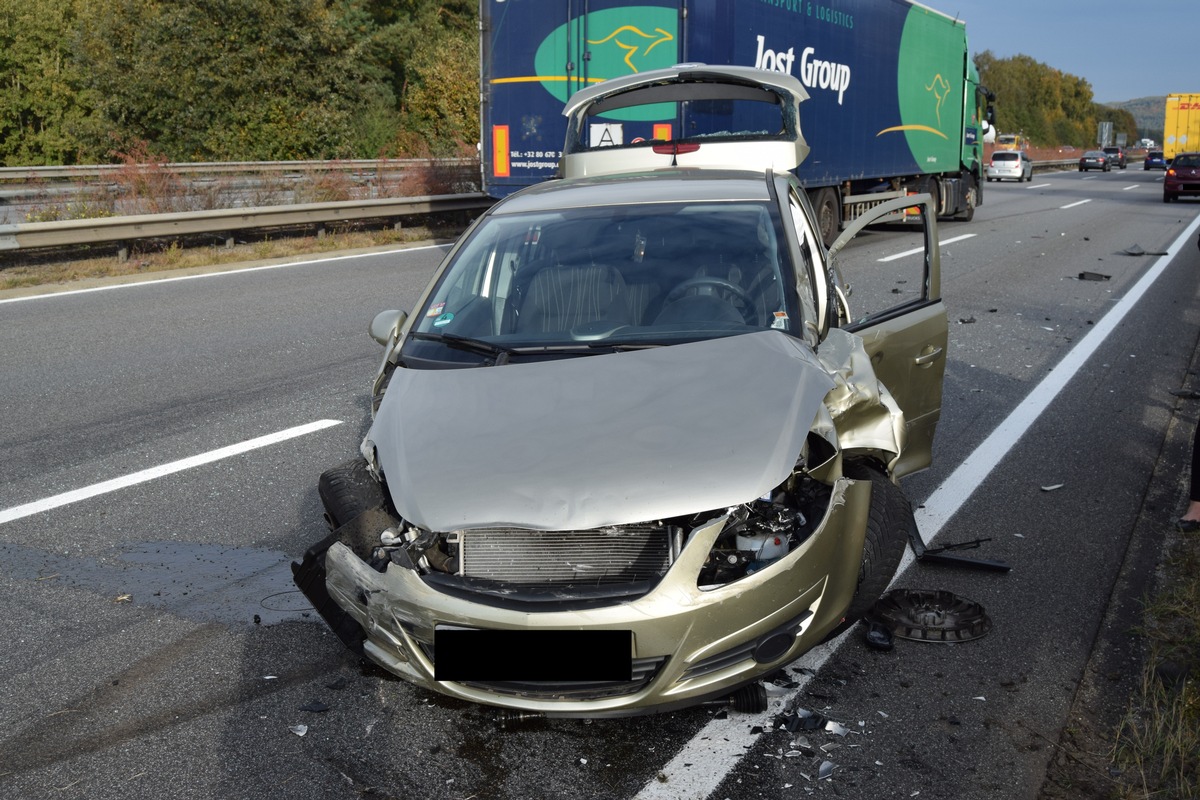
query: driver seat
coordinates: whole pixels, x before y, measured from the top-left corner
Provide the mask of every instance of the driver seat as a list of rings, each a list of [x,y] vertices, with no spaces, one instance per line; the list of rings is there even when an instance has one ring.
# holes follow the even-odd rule
[[[581,265],[561,264],[545,267],[533,276],[516,315],[515,330],[519,332],[543,333],[568,331],[582,324],[599,320],[607,320],[617,323],[628,323],[630,319],[625,282],[620,273],[613,267],[588,263]]]

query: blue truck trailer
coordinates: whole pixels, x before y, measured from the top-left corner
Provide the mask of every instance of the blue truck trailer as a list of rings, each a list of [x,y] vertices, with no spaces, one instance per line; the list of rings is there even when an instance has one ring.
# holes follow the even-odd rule
[[[965,23],[910,0],[486,0],[481,0],[481,155],[484,191],[497,198],[556,175],[567,131],[562,105],[575,91],[607,79],[686,62],[740,65],[787,73],[799,78],[811,97],[801,106],[801,124],[812,153],[796,171],[817,210],[824,240],[832,243],[841,225],[874,204],[905,194],[931,192],[941,215],[969,221],[983,197],[983,137],[990,114],[990,93],[982,87],[968,51]],[[724,112],[730,132],[742,129],[731,108],[674,109],[669,117],[653,110],[616,109],[595,129],[596,143],[686,139],[690,130],[711,130]]]

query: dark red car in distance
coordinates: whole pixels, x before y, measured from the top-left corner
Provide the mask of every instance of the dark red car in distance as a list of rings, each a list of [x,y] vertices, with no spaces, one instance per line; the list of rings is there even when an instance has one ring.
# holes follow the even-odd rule
[[[1176,155],[1167,169],[1164,177],[1163,192],[1163,202],[1175,202],[1180,197],[1200,197],[1200,152],[1189,152]]]

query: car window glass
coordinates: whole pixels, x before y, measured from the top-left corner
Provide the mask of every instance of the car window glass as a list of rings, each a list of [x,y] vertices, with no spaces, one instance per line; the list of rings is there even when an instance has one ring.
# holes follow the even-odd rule
[[[824,270],[824,265],[816,244],[818,240],[813,224],[806,213],[800,200],[793,191],[789,198],[789,208],[799,244],[799,252],[801,263],[796,265],[796,290],[800,298],[804,318],[808,320],[816,320],[817,315],[812,280],[817,279],[818,270]]]
[[[797,294],[781,220],[769,202],[707,201],[620,205],[495,216],[484,221],[457,251],[419,315],[415,331],[484,339],[507,347],[605,342],[667,343],[743,333],[761,328],[800,332],[805,313],[813,314],[811,278],[807,267],[800,269],[804,308],[797,307]],[[800,219],[807,232],[804,257],[812,261],[812,224],[801,214]],[[425,336],[417,346],[428,349],[431,341]]]
[[[869,323],[885,316],[903,311],[906,307],[922,303],[927,299],[925,232],[917,206],[890,216],[891,222],[868,226],[838,253],[835,263],[848,292],[848,302],[852,326]]]

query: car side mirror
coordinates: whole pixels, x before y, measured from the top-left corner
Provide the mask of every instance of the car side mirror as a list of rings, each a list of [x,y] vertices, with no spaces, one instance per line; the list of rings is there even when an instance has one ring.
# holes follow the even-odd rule
[[[368,330],[371,337],[381,345],[388,345],[396,336],[407,319],[407,313],[399,310],[387,310],[379,313],[372,319]]]

